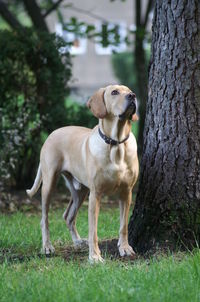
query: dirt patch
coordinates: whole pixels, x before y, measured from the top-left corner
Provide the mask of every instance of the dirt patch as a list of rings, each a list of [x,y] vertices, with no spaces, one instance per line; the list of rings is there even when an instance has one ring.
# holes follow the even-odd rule
[[[123,261],[133,261],[137,258],[136,254],[134,257],[120,257],[119,252],[117,246],[118,239],[117,239],[113,238],[115,239],[103,240],[99,242],[99,246],[103,258],[107,258],[113,260],[118,260],[116,259]],[[60,251],[63,257],[67,262],[71,260],[76,260],[78,261],[83,260],[87,260],[88,258],[88,247],[83,248],[79,249],[74,248],[73,246],[70,246]]]
[[[27,255],[19,254],[15,253],[11,253],[10,251],[3,250],[5,251],[0,251],[0,264],[4,264],[2,263],[6,262],[11,264],[16,263],[22,263],[26,261],[30,261],[31,259],[38,258],[45,258],[45,256],[44,255],[40,253],[32,255],[31,254]]]
[[[66,262],[75,261],[79,263],[83,261],[87,261],[88,257],[88,248],[87,246],[82,248],[76,248],[72,245],[70,245],[60,248],[56,248],[56,253],[53,255],[47,257],[44,255],[40,253],[36,254],[29,254],[25,255],[21,254],[17,254],[9,250],[4,250],[0,251],[0,263],[2,263],[6,261],[10,263],[22,262],[29,261],[37,257],[38,258],[47,258],[62,257],[64,258]],[[100,241],[99,244],[102,256],[107,259],[115,260],[119,260],[125,262],[135,262],[133,261],[139,257],[136,255],[133,257],[120,257],[119,252],[117,246],[118,239],[114,238],[115,239],[104,240]]]
[[[7,262],[11,264],[16,263],[21,263],[29,261],[36,258],[45,259],[58,257],[62,257],[67,262],[74,261],[80,264],[84,261],[88,261],[89,250],[87,246],[80,248],[76,248],[72,245],[68,245],[64,247],[56,247],[56,253],[52,255],[48,256],[48,257],[41,253],[28,254],[24,255],[15,253],[15,252],[8,249],[0,250],[0,263]],[[184,257],[186,251],[174,251],[173,253],[163,248],[162,249],[152,250],[145,254],[141,255],[136,253],[134,257],[120,257],[119,252],[117,246],[118,238],[114,238],[110,239],[99,241],[99,245],[101,252],[103,258],[121,262],[121,263],[134,264],[136,260],[140,260],[145,261],[146,265],[150,263],[152,258],[159,260],[163,257],[166,257],[173,254],[174,259],[177,261],[181,261]]]

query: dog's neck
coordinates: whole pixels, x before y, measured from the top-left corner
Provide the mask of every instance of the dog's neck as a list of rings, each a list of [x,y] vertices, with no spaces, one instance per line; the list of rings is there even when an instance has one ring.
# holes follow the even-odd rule
[[[102,132],[107,136],[117,141],[121,141],[126,138],[129,134],[131,130],[131,122],[126,120],[127,121],[120,121],[118,117],[110,117],[112,118],[100,119],[99,122],[99,126]],[[125,153],[125,144],[127,143],[123,143],[113,146],[109,145],[109,154],[110,160],[114,165],[119,166],[122,162],[123,164]]]
[[[99,121],[99,126],[102,132],[108,137],[114,139],[112,140],[120,141],[124,140],[129,134],[131,130],[131,122],[127,120],[120,121],[118,117],[109,117],[111,118],[101,119]]]

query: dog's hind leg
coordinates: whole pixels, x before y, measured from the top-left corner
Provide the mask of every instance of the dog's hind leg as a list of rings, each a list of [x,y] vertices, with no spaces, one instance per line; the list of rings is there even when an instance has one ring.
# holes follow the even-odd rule
[[[86,243],[85,240],[81,239],[81,238],[76,228],[76,219],[77,213],[79,209],[87,195],[89,191],[88,188],[81,184],[78,185],[77,181],[72,176],[68,174],[65,174],[65,178],[66,184],[69,189],[71,193],[71,199],[69,204],[66,210],[63,215],[63,217],[65,220],[71,234],[73,242],[76,247],[84,245]]]
[[[57,179],[57,175],[53,173],[49,173],[43,180],[42,189],[42,215],[41,224],[42,234],[43,252],[47,255],[51,255],[49,254],[54,253],[55,250],[53,246],[50,241],[49,227],[48,220],[48,215],[50,199],[52,191],[55,185]]]

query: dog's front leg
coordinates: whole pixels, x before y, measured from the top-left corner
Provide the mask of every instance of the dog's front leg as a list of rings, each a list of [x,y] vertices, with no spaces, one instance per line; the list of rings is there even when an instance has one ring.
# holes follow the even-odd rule
[[[101,257],[100,250],[98,246],[97,227],[98,221],[98,217],[100,205],[100,197],[96,196],[95,192],[92,192],[91,190],[89,197],[88,219],[89,221],[89,261],[93,263],[96,262],[103,262],[103,258]]]
[[[120,199],[119,203],[120,207],[120,227],[119,234],[118,247],[120,255],[121,256],[130,256],[135,254],[132,248],[128,243],[128,215],[132,198],[132,192],[130,191],[126,192],[122,192],[124,193],[120,195]]]

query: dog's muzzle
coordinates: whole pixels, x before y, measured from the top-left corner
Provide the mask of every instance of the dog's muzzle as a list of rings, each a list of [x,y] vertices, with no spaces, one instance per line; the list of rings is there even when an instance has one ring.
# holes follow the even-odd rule
[[[136,95],[133,93],[128,93],[130,94],[126,95],[126,102],[125,109],[123,113],[119,115],[119,119],[122,120],[128,119],[131,120],[133,115],[136,113],[136,108],[137,110],[136,103]]]

